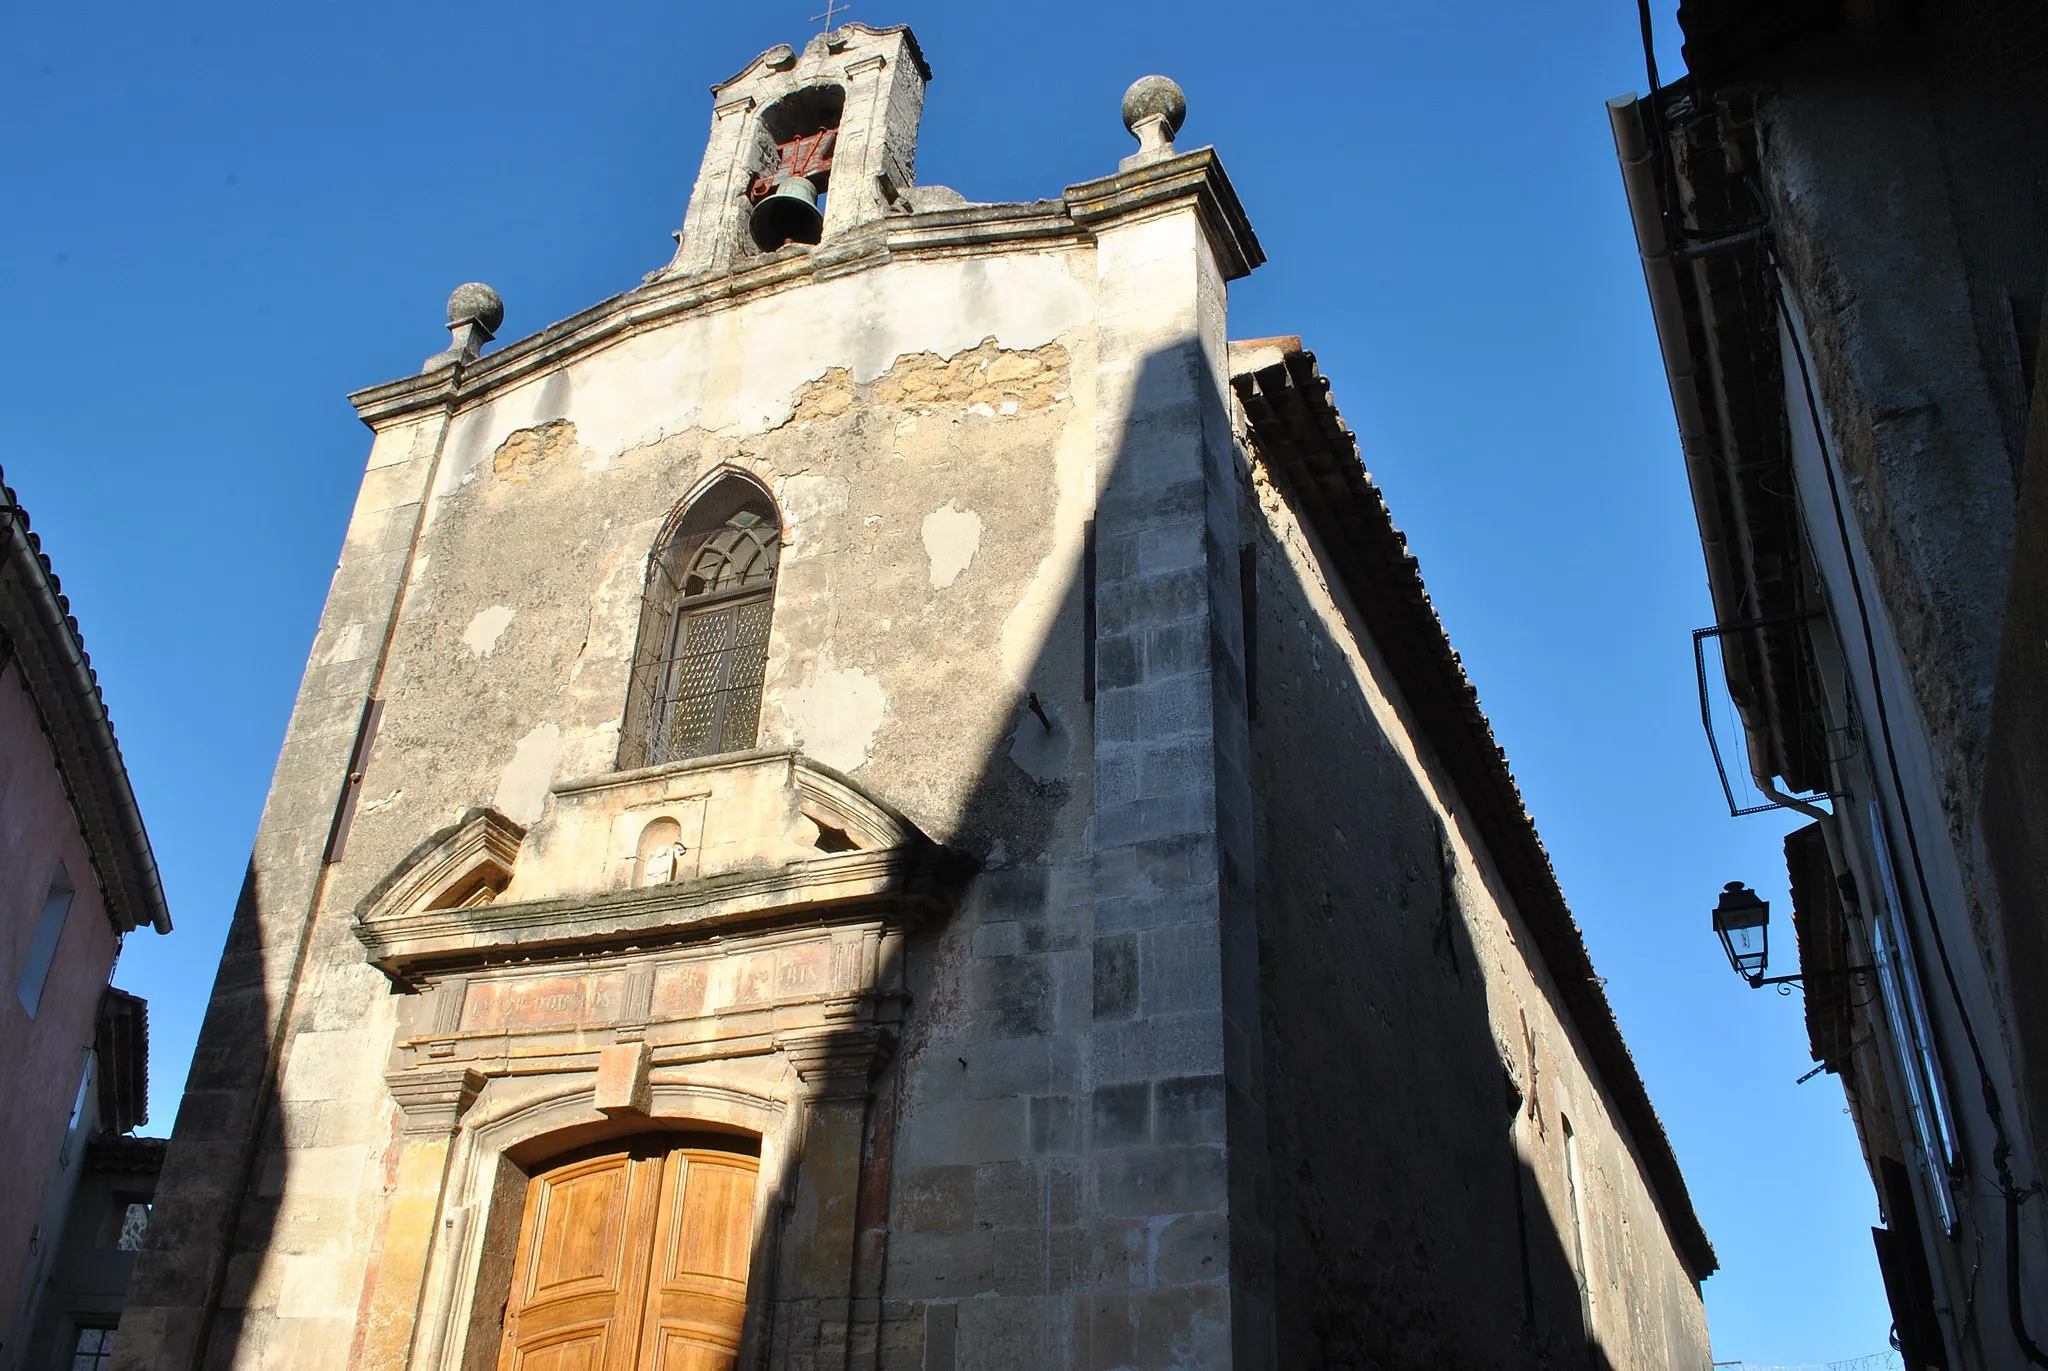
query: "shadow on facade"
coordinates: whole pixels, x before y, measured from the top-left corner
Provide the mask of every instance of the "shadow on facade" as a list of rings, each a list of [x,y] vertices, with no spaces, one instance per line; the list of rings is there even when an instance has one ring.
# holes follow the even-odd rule
[[[1591,1239],[1559,1228],[1563,1132],[1542,1072],[1489,1008],[1489,962],[1522,954],[1471,932],[1477,903],[1511,904],[1485,867],[1460,862],[1452,836],[1347,664],[1351,652],[1258,502],[1288,521],[1287,497],[1200,462],[1225,422],[1207,355],[1193,343],[1153,353],[1139,368],[1123,450],[1101,486],[1092,589],[1077,578],[955,823],[914,821],[981,865],[954,913],[917,929],[902,946],[908,1014],[893,1051],[878,1054],[867,1021],[814,1044],[804,1121],[763,1183],[774,1197],[753,1268],[748,1331],[760,1365],[804,1365],[845,1345],[858,1366],[1147,1365],[1170,1341],[1237,1323],[1241,1363],[1257,1364],[1257,1333],[1271,1329],[1281,1366],[1610,1366],[1587,1332],[1579,1273]],[[264,894],[252,870],[240,899],[191,1073],[122,1340],[166,1349],[156,1367],[234,1365],[237,1344],[283,1336],[255,1325],[355,1298],[351,1292],[263,1291],[245,1314],[266,1251],[319,1251],[332,1230],[310,1219],[279,1226],[282,1144],[320,1146],[320,1111],[281,1104],[267,1035],[290,964],[362,956],[343,910],[319,913],[304,950],[262,947],[256,913]],[[1249,726],[1239,573],[1257,566]],[[1629,1272],[1592,1270],[1592,1301],[1629,1301]],[[963,661],[934,665],[970,677],[986,671],[986,644],[962,644]],[[857,1155],[857,1195],[815,1181],[844,1168]],[[1591,1216],[1608,1255],[1617,1252],[1619,1216]],[[1095,625],[1095,699],[1084,688],[1088,623]],[[491,1366],[495,1345],[435,1365]]]

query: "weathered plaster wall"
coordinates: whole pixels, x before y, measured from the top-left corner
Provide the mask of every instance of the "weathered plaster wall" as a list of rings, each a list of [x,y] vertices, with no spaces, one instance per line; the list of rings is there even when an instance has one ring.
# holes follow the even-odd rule
[[[1709,1348],[1699,1291],[1679,1264],[1638,1166],[1549,991],[1548,976],[1434,766],[1343,593],[1324,576],[1320,549],[1261,467],[1256,482],[1258,717],[1252,728],[1258,810],[1258,894],[1270,1128],[1276,1188],[1281,1365],[1574,1365],[1587,1356],[1562,1138],[1568,1118],[1579,1153],[1581,1230],[1591,1291],[1593,1366],[1706,1368]]]
[[[1974,323],[1971,280],[1961,253],[1939,128],[1927,92],[1913,82],[1848,77],[1774,95],[1758,108],[1766,191],[1772,203],[1773,233],[1806,325],[1817,400],[1829,416],[1847,487],[1842,494],[1868,541],[1877,589],[1892,610],[1913,676],[1913,698],[1935,742],[1943,788],[1961,801],[1950,809],[1951,841],[1967,852],[1979,786],[2015,512],[2017,455],[2009,446],[1988,369]],[[1809,502],[1809,527],[1817,545],[1833,541],[1831,508]],[[1788,390],[1794,411],[1806,406],[1803,383]]]
[[[386,683],[387,704],[349,865],[367,885],[424,833],[494,798],[515,821],[537,818],[548,782],[610,769],[615,762],[647,553],[664,517],[722,466],[754,474],[776,494],[786,525],[760,745],[794,746],[879,788],[934,836],[951,841],[988,756],[1007,731],[1061,588],[1077,563],[1080,515],[1070,512],[1056,546],[1054,509],[1083,489],[1087,450],[1067,434],[1090,370],[1085,333],[1069,347],[1058,338],[1086,317],[1087,295],[1058,258],[1037,259],[1037,280],[1018,278],[1019,263],[973,263],[876,271],[686,322],[599,355],[456,417]],[[931,545],[933,520],[976,528]],[[1001,643],[997,674],[988,674],[983,649]],[[458,732],[474,745],[449,756],[446,739]],[[323,639],[354,636],[347,624],[323,627]]]
[[[7,1044],[0,1061],[0,1155],[10,1160],[0,1171],[0,1320],[0,1331],[14,1326],[17,1293],[33,1256],[46,1262],[60,1236],[52,1231],[30,1238],[43,1213],[45,1196],[58,1170],[58,1155],[92,1040],[98,1004],[119,947],[87,851],[34,704],[12,668],[0,668],[0,1042]],[[75,891],[35,1017],[28,1014],[15,993],[53,875],[61,861]],[[0,1349],[1,1365],[13,1349]]]
[[[585,352],[568,327],[512,347],[520,381],[381,427],[277,775],[123,1329],[121,1363],[324,1367],[487,1363],[492,1304],[443,1300],[459,1248],[476,1271],[502,1268],[504,1234],[435,1236],[501,1212],[494,1149],[536,1161],[563,1132],[601,1124],[568,1077],[597,1073],[588,1023],[549,1023],[567,1053],[462,1057],[436,1100],[417,1067],[443,992],[400,998],[368,964],[349,917],[395,872],[480,805],[529,826],[548,892],[576,850],[563,787],[611,772],[619,751],[647,554],[670,511],[725,470],[745,472],[774,493],[785,522],[759,742],[831,765],[982,867],[959,908],[908,936],[900,968],[911,1006],[889,1066],[828,1097],[832,1043],[759,1033],[744,1058],[685,1061],[671,1038],[651,1092],[672,1120],[722,1100],[720,1122],[762,1134],[764,1183],[789,1210],[774,1310],[749,1310],[773,1364],[802,1367],[865,1319],[883,1367],[940,1371],[1046,1364],[1088,1367],[1273,1364],[1275,1279],[1271,1173],[1253,874],[1253,767],[1245,726],[1237,570],[1242,474],[1224,395],[1224,271],[1191,198],[1094,220],[1092,245],[880,260],[680,316]],[[319,864],[363,699],[385,702],[342,861]],[[1097,698],[1084,699],[1082,549],[1094,521]],[[476,975],[501,1001],[540,992],[529,969],[501,967]],[[1584,1104],[1589,1176],[1602,1175],[1601,1110]],[[811,1183],[814,1170],[847,1180],[835,1211]],[[611,889],[621,857],[606,849],[589,890]],[[230,1259],[208,1272],[228,1221]]]
[[[998,873],[978,900],[1012,899],[1000,872],[1078,848],[1083,823],[1071,759],[1086,748],[1074,579],[1092,481],[1092,264],[1050,254],[881,268],[691,320],[590,357],[453,417],[423,516],[416,497],[435,465],[438,417],[379,435],[293,727],[293,743],[325,752],[301,768],[288,742],[258,852],[250,918],[237,929],[276,972],[261,999],[280,1006],[344,756],[397,586],[406,590],[379,688],[386,705],[343,862],[327,869],[277,1074],[278,1125],[262,1144],[214,1345],[249,1360],[339,1366],[348,1356],[391,1173],[396,1115],[382,1080],[398,1005],[351,935],[347,913],[426,836],[482,804],[529,823],[543,812],[551,783],[610,770],[617,751],[646,555],[664,517],[723,465],[753,473],[775,492],[786,522],[760,743],[801,747],[887,797],[933,836],[988,857]],[[1028,688],[1056,722],[1053,738],[1022,743],[1031,771],[1008,759],[1020,722],[1046,733],[1021,704]],[[1014,1006],[1018,988],[986,978],[932,995],[996,993]],[[1082,953],[1067,974],[1069,1009],[1088,994]],[[418,517],[423,531],[409,560],[396,543]],[[233,947],[222,979],[231,1003],[240,976]],[[217,1165],[208,1187],[233,1185],[233,1168]]]
[[[2002,900],[1988,848],[2014,852],[2011,792],[1986,791],[1995,682],[2009,596],[2023,468],[2025,394],[2018,334],[2042,296],[2044,204],[2037,184],[2012,174],[2035,102],[1994,109],[1998,94],[1872,70],[1854,53],[1839,68],[1770,92],[1758,101],[1761,176],[1794,310],[1780,329],[1795,480],[1816,571],[1832,609],[1854,711],[1842,718],[1862,744],[1837,765],[1845,849],[1871,911],[1884,899],[1875,844],[1888,840],[1909,925],[1916,929],[1926,999],[1971,1182],[1951,1187],[1966,1230],[1960,1243],[1930,1242],[1927,1253],[1958,1350],[1998,1365],[2011,1355],[2001,1289],[1977,1292],[1965,1252],[2004,1250],[2006,1214],[1996,1188],[2001,1122],[2015,1185],[2035,1183],[2048,1142],[2048,1024],[2035,989],[2043,972],[2037,912]],[[1909,1120],[1897,1066],[1861,1099]],[[2048,1228],[2024,1212],[2021,1243],[2029,1271],[2048,1257]],[[1985,1107],[1968,1038],[1974,1028],[2004,1117],[1995,1122]],[[1924,1225],[1934,1230],[1940,1211],[1924,1188],[1944,1184],[1914,1164]],[[1938,929],[1955,973],[1952,988],[1930,928]],[[1881,811],[1888,838],[1872,836],[1871,805]],[[2026,1317],[2037,1328],[2048,1306],[2036,1297]],[[1823,415],[1825,451],[1808,406]]]
[[[1830,681],[1842,716],[1864,720],[1864,747],[1841,758],[1835,772],[1844,856],[1862,899],[1864,920],[1877,917],[1888,897],[1877,845],[1884,842],[1907,927],[1923,930],[1937,918],[1954,953],[1958,990],[1975,1024],[2001,1024],[2004,1050],[1987,1056],[1986,1071],[2004,1100],[2022,1100],[2027,997],[2009,998],[2027,980],[2009,977],[2002,940],[1984,941],[1993,892],[1980,887],[1990,873],[1943,838],[1949,824],[1964,821],[1960,793],[1944,786],[1964,760],[1940,754],[1942,743],[1915,705],[1914,670],[1899,624],[1922,617],[1917,608],[1870,595],[1880,576],[1860,522],[1850,517],[1846,546],[1834,527],[1823,454],[1804,405],[1790,412],[1791,453],[1798,490],[1812,533],[1815,569],[1835,606],[1854,606],[1851,572],[1866,586],[1868,622],[1855,615],[1837,623],[1846,651],[1822,657],[1842,674]],[[1945,1062],[1948,1110],[1957,1123],[1967,1166],[1978,1175],[1996,1176],[1995,1137],[1972,1072],[1965,1028],[1929,937],[1919,932],[1921,990]],[[1930,1189],[1946,1183],[1919,1162],[1902,1062],[1890,1030],[1881,1027],[1869,1047],[1886,1066],[1855,1095],[1870,1164],[1887,1155],[1905,1164],[1919,1187],[1923,1230],[1938,1231],[1942,1212]],[[1936,1241],[1927,1247],[1939,1306],[1951,1311],[1952,1329],[1961,1344],[1990,1341],[1979,1355],[2002,1356],[2004,1349],[1980,1331],[2006,1325],[1962,1316],[1970,1274],[1956,1244]],[[1977,1241],[2003,1248],[2005,1215],[2001,1198],[1989,1186],[1950,1185],[1950,1195]],[[2007,1163],[2021,1176],[2033,1174],[2038,1153],[2018,1124],[2025,1114],[2007,1120],[2014,1147]],[[1932,905],[1923,900],[1906,835],[1913,832]],[[1787,389],[1801,386],[1787,331]],[[1883,691],[1891,748],[1889,755],[1879,717],[1878,691]],[[2042,1250],[2039,1233],[2027,1233],[2023,1243],[2033,1261]],[[1882,816],[1883,837],[1873,827],[1873,812]],[[1890,766],[1895,755],[1901,791]]]

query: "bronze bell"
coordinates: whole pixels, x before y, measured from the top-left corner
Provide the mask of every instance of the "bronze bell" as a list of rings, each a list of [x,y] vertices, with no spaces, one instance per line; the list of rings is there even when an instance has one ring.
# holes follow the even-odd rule
[[[779,182],[771,193],[756,205],[750,219],[750,233],[756,245],[764,251],[773,251],[790,242],[817,244],[821,239],[823,220],[817,205],[817,190],[809,179],[801,175],[790,175]]]

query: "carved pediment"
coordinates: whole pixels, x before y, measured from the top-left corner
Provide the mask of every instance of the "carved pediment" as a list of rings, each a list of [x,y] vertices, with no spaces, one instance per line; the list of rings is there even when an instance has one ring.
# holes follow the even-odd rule
[[[416,911],[444,909],[488,903],[508,886],[527,831],[494,810],[483,808],[472,810],[460,823],[433,836],[416,849],[365,898],[357,912],[358,923],[381,921]]]
[[[524,833],[493,811],[480,811],[424,846],[360,907],[355,928],[373,963],[400,985],[415,988],[437,975],[513,961],[552,961],[864,919],[905,927],[948,904],[973,868],[972,861],[931,841],[908,820],[845,777],[792,752],[754,752],[574,780],[557,785],[543,817]]]

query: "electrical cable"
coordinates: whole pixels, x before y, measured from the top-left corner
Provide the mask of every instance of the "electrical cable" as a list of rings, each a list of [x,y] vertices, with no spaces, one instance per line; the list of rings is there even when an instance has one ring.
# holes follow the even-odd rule
[[[1809,361],[1797,327],[1775,251],[1769,252],[1767,263],[1801,378],[1809,418],[1813,426],[1860,625],[1881,738],[1919,893],[1950,997],[1955,1006],[1974,1065],[1995,1141],[1992,1153],[1999,1188],[2005,1197],[2008,1305],[2013,1335],[2032,1364],[2048,1367],[2048,1358],[2026,1330],[2020,1303],[2018,1218],[2021,1201],[2035,1191],[2022,1192],[2014,1183],[2010,1167],[2011,1142],[2005,1125],[2002,1102],[1989,1072],[1971,1016],[1963,1000],[1951,957],[1938,922],[1893,739],[1868,605],[1856,563],[1827,434],[1819,408]]]
[[[1649,120],[1649,141],[1656,163],[1657,179],[1664,192],[1659,209],[1665,211],[1667,220],[1675,220],[1677,202],[1676,189],[1659,97],[1661,87],[1654,49],[1654,31],[1650,0],[1637,0],[1637,6],[1648,88],[1644,102]],[[1673,233],[1672,238],[1679,239],[1684,235]]]
[[[1638,0],[1638,12],[1645,58],[1647,79],[1650,93],[1653,99],[1660,86],[1654,50],[1653,20],[1649,0]],[[1653,119],[1658,115],[1653,103],[1651,112]]]

